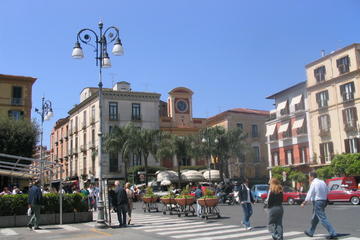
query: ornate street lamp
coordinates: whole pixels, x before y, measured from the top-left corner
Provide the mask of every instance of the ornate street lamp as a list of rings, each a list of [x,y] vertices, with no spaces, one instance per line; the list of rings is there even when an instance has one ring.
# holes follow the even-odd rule
[[[73,49],[72,53],[72,57],[76,59],[82,59],[84,56],[80,43],[80,42],[95,47],[95,52],[96,66],[99,66],[99,115],[100,115],[99,122],[99,130],[98,134],[99,138],[98,154],[99,170],[99,193],[97,227],[100,228],[105,228],[104,211],[103,193],[102,178],[102,131],[103,127],[102,118],[102,101],[103,103],[102,89],[103,85],[102,80],[102,68],[107,68],[111,67],[111,62],[108,54],[107,47],[108,44],[114,42],[112,53],[118,56],[123,55],[123,49],[121,41],[119,35],[119,29],[113,25],[109,27],[103,31],[103,23],[100,21],[98,25],[99,31],[98,35],[93,29],[85,28],[79,31],[77,35],[77,40]]]
[[[44,97],[42,99],[42,105],[41,110],[35,108],[35,112],[39,114],[41,118],[41,124],[40,143],[40,161],[41,159],[40,166],[40,178],[41,186],[44,186],[44,175],[43,170],[44,172],[43,153],[43,125],[44,121],[50,120],[50,119],[53,115],[52,105],[51,101],[47,100],[46,101]]]

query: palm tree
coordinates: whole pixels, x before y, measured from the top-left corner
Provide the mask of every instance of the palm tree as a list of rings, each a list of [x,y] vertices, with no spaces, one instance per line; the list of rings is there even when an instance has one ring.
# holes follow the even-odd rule
[[[157,153],[158,158],[169,158],[173,159],[175,156],[177,160],[177,170],[179,179],[178,182],[178,187],[181,187],[181,166],[182,160],[191,156],[191,152],[192,148],[191,145],[192,141],[192,137],[190,136],[177,136],[167,133],[162,136]]]

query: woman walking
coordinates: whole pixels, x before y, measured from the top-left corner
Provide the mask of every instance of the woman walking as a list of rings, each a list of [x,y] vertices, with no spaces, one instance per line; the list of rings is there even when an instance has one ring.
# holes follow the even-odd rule
[[[128,220],[128,224],[130,224],[131,220],[131,215],[133,207],[133,203],[134,193],[130,188],[130,183],[126,183],[125,187],[126,195],[127,193],[128,203],[128,215],[129,219]]]
[[[283,197],[283,188],[280,184],[279,180],[275,178],[272,178],[269,182],[270,186],[267,201],[269,215],[268,222],[269,226],[269,230],[272,234],[272,238],[275,240],[283,240],[283,227],[282,223],[283,215],[283,209],[282,205]]]

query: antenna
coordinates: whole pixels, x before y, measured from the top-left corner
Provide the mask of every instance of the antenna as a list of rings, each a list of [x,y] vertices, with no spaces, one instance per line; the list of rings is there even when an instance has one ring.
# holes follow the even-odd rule
[[[112,82],[111,87],[114,87],[114,83],[115,81],[114,80],[117,75],[116,73],[109,73],[110,77],[111,75],[111,80]]]

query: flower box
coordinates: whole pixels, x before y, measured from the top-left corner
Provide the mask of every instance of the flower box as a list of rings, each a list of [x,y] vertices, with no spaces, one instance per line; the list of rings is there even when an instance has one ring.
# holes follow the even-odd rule
[[[214,207],[218,204],[219,200],[216,198],[202,198],[198,199],[199,206],[200,205],[206,207]]]
[[[143,197],[143,202],[146,203],[155,203],[157,201],[157,197]]]
[[[191,205],[195,202],[195,198],[176,198],[175,200],[178,205],[182,206]]]
[[[163,204],[176,204],[176,202],[174,198],[162,198],[160,199]]]

